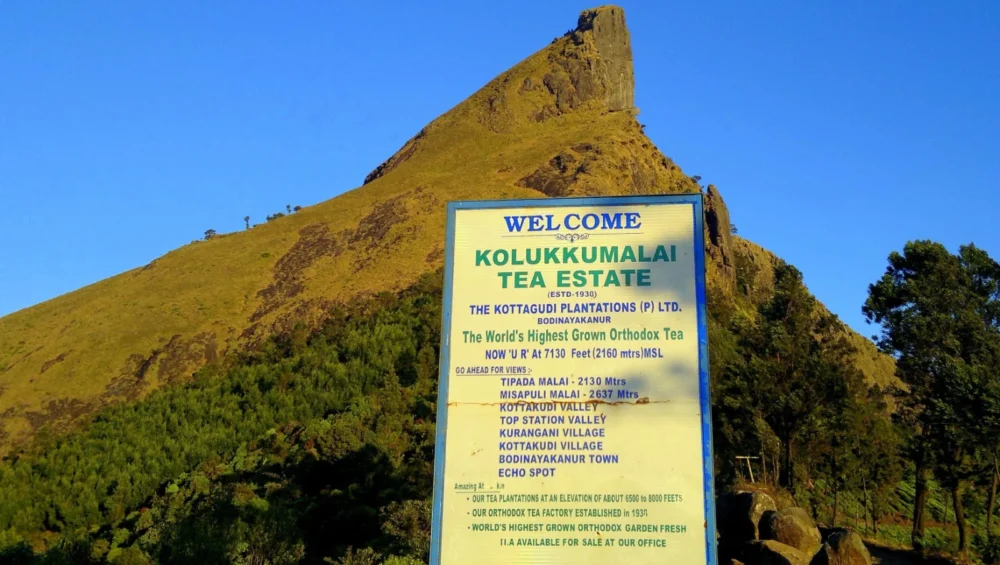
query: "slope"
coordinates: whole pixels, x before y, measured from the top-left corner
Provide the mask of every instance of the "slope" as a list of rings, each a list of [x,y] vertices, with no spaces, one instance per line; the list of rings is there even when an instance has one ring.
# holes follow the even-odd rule
[[[187,378],[199,367],[217,362],[228,353],[257,345],[273,333],[286,331],[299,321],[315,328],[333,305],[372,292],[402,289],[443,262],[444,204],[450,200],[554,196],[695,192],[703,190],[647,139],[635,117],[631,47],[622,9],[609,6],[583,12],[576,28],[501,75],[417,133],[398,152],[369,174],[362,186],[326,202],[254,228],[187,245],[141,267],[0,319],[0,454],[46,427],[60,428],[112,402],[139,398],[159,387]],[[716,188],[707,190],[710,284],[728,294],[736,291],[735,257],[740,249],[758,265],[771,264],[775,256],[729,234],[728,212]],[[891,364],[858,336],[869,378],[883,383],[891,373]],[[768,268],[754,276],[766,293]]]

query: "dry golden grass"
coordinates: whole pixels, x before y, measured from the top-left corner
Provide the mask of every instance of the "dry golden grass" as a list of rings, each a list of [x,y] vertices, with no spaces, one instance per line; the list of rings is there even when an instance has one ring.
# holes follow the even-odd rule
[[[601,92],[554,91],[545,84],[572,83],[570,71],[591,68],[601,61],[591,33],[563,37],[504,73],[450,111],[436,119],[387,163],[385,175],[338,197],[252,229],[186,245],[146,265],[0,319],[0,454],[47,423],[61,426],[112,401],[137,398],[233,351],[253,344],[295,322],[318,323],[331,304],[366,293],[403,288],[442,263],[447,200],[530,198],[546,196],[531,185],[553,194],[602,195],[699,191],[699,186],[668,159],[644,135],[633,110],[610,111]]]
[[[567,74],[555,61],[569,52],[584,60],[598,57],[591,41],[576,45],[566,36],[501,75],[467,100],[429,124],[405,161],[383,177],[326,202],[257,227],[184,246],[144,266],[0,319],[0,451],[46,422],[64,423],[116,399],[137,397],[191,373],[201,365],[237,348],[253,343],[299,319],[316,323],[331,302],[346,300],[363,293],[402,288],[442,262],[446,201],[459,199],[489,199],[544,196],[518,182],[566,151],[587,162],[565,187],[571,193],[592,194],[648,193],[698,190],[698,186],[658,152],[642,133],[632,111],[610,112],[600,99],[592,99],[560,114],[553,94],[542,84],[546,76]]]

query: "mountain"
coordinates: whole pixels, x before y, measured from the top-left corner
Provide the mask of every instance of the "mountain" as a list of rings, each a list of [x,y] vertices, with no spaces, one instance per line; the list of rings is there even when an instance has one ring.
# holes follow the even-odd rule
[[[450,200],[527,198],[549,196],[706,192],[709,287],[715,297],[740,296],[742,305],[766,298],[774,254],[730,233],[730,217],[718,188],[702,189],[644,135],[634,103],[634,78],[629,34],[622,8],[606,6],[582,12],[576,28],[504,73],[420,131],[366,177],[362,186],[331,200],[241,232],[220,235],[182,247],[143,266],[0,319],[0,454],[45,428],[60,429],[110,403],[137,399],[160,387],[188,379],[199,367],[219,363],[230,354],[257,346],[276,333],[287,332],[300,323],[312,328],[321,325],[333,305],[377,292],[403,289],[442,265],[446,201]],[[870,381],[884,384],[892,378],[893,363],[859,335],[851,334],[859,350],[858,363]]]

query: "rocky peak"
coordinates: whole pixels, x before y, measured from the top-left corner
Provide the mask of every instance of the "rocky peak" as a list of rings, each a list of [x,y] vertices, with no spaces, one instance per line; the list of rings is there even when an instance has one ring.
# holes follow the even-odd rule
[[[706,220],[707,225],[711,242],[713,245],[721,248],[730,248],[732,239],[731,232],[731,224],[728,211],[720,192],[715,186],[710,184],[707,188],[705,200]]]
[[[592,112],[596,114],[634,109],[634,75],[631,45],[623,8],[615,6],[604,6],[582,11],[575,28],[487,84],[467,100],[433,122],[365,177],[364,184],[368,184],[398,168],[417,155],[439,128],[445,128],[459,116],[472,116],[492,134],[510,134],[532,128],[555,117],[570,113]]]
[[[602,85],[604,97],[609,109],[614,111],[634,108],[634,74],[630,35],[625,22],[624,10],[617,6],[604,6],[585,11],[579,16],[577,28],[573,32],[575,44],[583,42],[585,34],[590,34],[598,56],[598,65],[591,71],[596,82]]]
[[[708,240],[707,252],[714,258],[728,279],[734,277],[733,242],[731,231],[731,223],[728,211],[720,192],[715,186],[710,184],[707,189],[704,201],[705,209],[705,217]]]

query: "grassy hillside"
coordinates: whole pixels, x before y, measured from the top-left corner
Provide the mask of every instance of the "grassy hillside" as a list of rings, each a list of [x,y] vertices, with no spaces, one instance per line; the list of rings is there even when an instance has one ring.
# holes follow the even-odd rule
[[[414,525],[428,525],[433,472],[437,346],[440,342],[442,277],[439,269],[399,295],[383,293],[338,310],[314,333],[298,327],[288,336],[274,336],[252,355],[232,355],[225,370],[205,366],[191,382],[155,391],[142,400],[102,409],[91,422],[53,440],[35,442],[31,449],[0,464],[0,564],[46,564],[148,563],[179,564],[322,564],[354,547],[376,546],[381,551],[427,556],[427,534],[407,538]]]
[[[0,563],[50,565],[237,563],[413,565],[427,562],[434,448],[435,412],[441,320],[442,273],[440,269],[398,294],[383,293],[332,311],[327,321],[311,332],[301,325],[284,335],[272,336],[254,353],[227,356],[222,366],[203,367],[190,382],[154,391],[144,399],[102,409],[92,420],[67,434],[34,443],[30,449],[0,464]],[[724,465],[749,445],[731,433],[743,423],[731,406],[752,400],[735,388],[713,397],[713,416],[726,421],[716,427],[716,454]],[[828,474],[808,456],[815,446],[829,444],[828,436],[809,441],[798,464],[815,472],[816,484],[807,497],[817,516],[829,515],[830,489],[823,484]],[[725,347],[715,340],[712,371],[726,371]],[[886,501],[895,513],[905,501],[905,484]],[[709,326],[717,332],[731,322],[713,311]],[[883,524],[883,537],[902,531],[893,524]],[[716,469],[720,489],[726,486],[725,469]],[[848,496],[842,495],[843,516],[847,516]],[[735,297],[741,307],[751,309],[747,300]]]
[[[58,429],[117,400],[140,398],[167,384],[186,379],[200,367],[217,362],[228,353],[263,343],[267,337],[300,321],[318,328],[332,305],[374,292],[402,289],[442,263],[446,201],[458,199],[492,199],[572,195],[645,194],[700,191],[700,187],[648,140],[636,118],[628,31],[620,8],[605,7],[583,13],[576,28],[504,73],[417,133],[402,149],[369,175],[364,185],[331,200],[249,230],[186,245],[142,267],[0,319],[0,454],[49,425]],[[729,235],[725,222],[714,236],[709,267],[710,284],[732,293],[736,287],[732,258],[741,248],[761,264],[774,260],[768,251]],[[861,356],[868,378],[882,382],[889,378],[891,363],[868,347]]]
[[[750,241],[734,236],[731,245],[734,258],[735,283],[732,287],[732,291],[746,296],[751,304],[759,304],[769,296],[773,288],[773,267],[780,259],[769,251]],[[870,383],[879,385],[883,389],[890,385],[900,385],[899,380],[895,376],[895,364],[893,359],[879,351],[872,341],[845,327],[850,342],[856,349],[855,360],[858,367]]]

